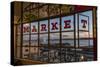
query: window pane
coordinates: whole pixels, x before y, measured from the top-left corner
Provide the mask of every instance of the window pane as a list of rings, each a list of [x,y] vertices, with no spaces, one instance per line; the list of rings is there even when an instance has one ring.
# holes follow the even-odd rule
[[[59,44],[60,42],[60,37],[59,33],[50,33],[50,45],[54,47],[59,46],[61,45]]]
[[[31,34],[34,33],[38,33],[38,22],[35,22],[31,23]]]
[[[60,20],[59,18],[54,18],[56,19],[50,19],[50,32],[55,32],[59,31],[60,27],[59,28]]]
[[[29,35],[23,35],[23,46],[29,46]]]
[[[79,32],[79,38],[89,38],[89,32]]]
[[[40,44],[38,45],[43,46],[48,46],[48,34],[40,34]]]
[[[85,11],[87,12],[83,12],[79,14],[79,45],[82,46],[91,46],[89,47],[93,46],[93,40],[92,42],[93,34],[93,27],[92,29],[93,25],[92,16],[92,11]],[[81,32],[81,30],[82,30],[82,31]]]
[[[49,49],[46,47],[39,47],[39,61],[46,62],[50,61],[48,60],[48,56],[49,58],[48,53]]]
[[[93,47],[93,40],[91,39],[79,39],[79,46],[81,47],[85,46],[84,47],[86,46],[89,47]]]
[[[48,20],[43,20],[45,21],[40,21],[40,27],[39,25],[40,29],[40,33],[44,33],[48,32]]]
[[[76,54],[79,55],[77,57],[78,61],[92,61],[94,56],[93,53],[94,55],[93,48],[93,44],[94,46],[93,41],[93,17],[92,19],[93,15],[92,17],[92,11],[84,11],[86,12],[79,13],[79,43],[80,51],[78,51],[78,49]],[[84,47],[86,49],[81,49]],[[77,34],[77,36],[78,36],[78,35]],[[77,42],[78,44],[78,41]]]
[[[62,46],[68,46],[69,47],[74,46],[74,32],[63,32],[62,35]]]
[[[59,63],[60,61],[60,48],[52,47],[49,49],[49,62],[54,63]]]
[[[93,54],[93,49],[88,49],[90,48],[86,49],[77,49],[76,55],[77,61],[93,61],[94,53]]]
[[[23,34],[29,34],[30,30],[30,24],[23,24]]]
[[[88,11],[80,13],[80,14],[87,16],[88,16],[89,19],[86,18],[88,17],[81,16],[83,17],[79,16],[81,18],[79,19],[80,21],[81,24],[81,19],[87,20],[87,23],[85,23],[86,28],[83,29],[87,30],[88,29],[90,36],[90,38],[93,38],[93,21],[92,17],[93,19],[92,12],[93,11]],[[83,28],[82,27],[82,25],[81,25],[79,29]],[[88,28],[89,26],[89,30]],[[83,23],[84,23],[84,22],[83,21]]]
[[[72,15],[73,16],[68,16],[62,17],[62,31],[74,31],[74,16]]]
[[[22,50],[22,57],[24,58],[28,58],[29,56],[29,47],[23,47]]]
[[[38,46],[38,35],[31,35],[31,46]]]

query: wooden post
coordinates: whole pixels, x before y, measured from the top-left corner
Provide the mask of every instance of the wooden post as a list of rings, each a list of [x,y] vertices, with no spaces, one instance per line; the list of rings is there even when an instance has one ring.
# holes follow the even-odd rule
[[[96,13],[97,8],[95,6],[93,9],[92,15],[93,13],[92,17],[93,15],[93,46],[94,56],[93,60],[96,61],[97,59],[97,13],[96,15],[97,11]]]

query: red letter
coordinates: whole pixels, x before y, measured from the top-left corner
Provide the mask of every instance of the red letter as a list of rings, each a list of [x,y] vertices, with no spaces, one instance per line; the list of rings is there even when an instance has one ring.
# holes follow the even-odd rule
[[[83,23],[83,28],[86,28],[87,20],[83,20],[82,18],[81,23]]]
[[[72,22],[70,20],[66,20],[64,21],[65,25],[64,28],[71,28],[70,22]]]
[[[37,30],[35,26],[33,25],[32,33],[33,32],[37,32]]]
[[[24,27],[23,30],[24,34],[26,32],[29,32],[29,27],[27,26],[28,27]]]
[[[51,23],[52,25],[52,30],[58,29],[56,25],[57,25],[57,21],[56,23]]]
[[[46,24],[41,24],[41,31],[46,31]]]

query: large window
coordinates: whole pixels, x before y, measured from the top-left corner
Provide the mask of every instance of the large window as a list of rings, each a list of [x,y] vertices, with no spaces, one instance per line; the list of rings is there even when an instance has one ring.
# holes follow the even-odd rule
[[[24,23],[17,25],[17,35],[16,39],[17,43],[17,58],[21,58],[19,57],[26,59],[30,59],[34,61],[39,61],[51,63],[67,62],[82,61],[93,60],[93,45],[94,47],[93,40],[93,11],[91,10],[77,13],[69,14],[71,9],[72,12],[74,9],[74,7],[69,5],[68,6],[64,5],[41,4],[38,4],[38,7],[35,9],[31,10],[31,14],[30,17],[32,14],[33,21],[30,21],[26,23]],[[34,5],[33,7],[35,8]],[[22,26],[23,28],[20,27]],[[21,54],[22,52],[22,56]],[[26,13],[27,15],[27,12]]]

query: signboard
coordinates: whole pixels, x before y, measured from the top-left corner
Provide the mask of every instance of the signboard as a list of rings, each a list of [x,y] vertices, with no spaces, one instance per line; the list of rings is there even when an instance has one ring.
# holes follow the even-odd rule
[[[72,15],[70,16],[66,16],[61,18],[61,27],[62,27],[61,31],[71,31],[69,30],[73,31],[74,29],[74,16]],[[30,27],[30,24],[31,23],[24,24],[23,25],[23,34],[29,34],[30,28],[31,27],[31,33],[38,33],[38,22],[33,22],[33,24],[32,22]],[[89,17],[84,15],[80,15],[79,13],[79,32],[80,30],[84,31],[88,31],[88,27]],[[50,27],[50,29],[49,27],[51,33],[52,32],[56,32],[60,31],[60,18],[52,18],[54,19],[50,19],[50,25],[49,23]],[[39,21],[39,32],[42,33],[47,33],[48,31],[48,20],[42,20],[44,21]]]

